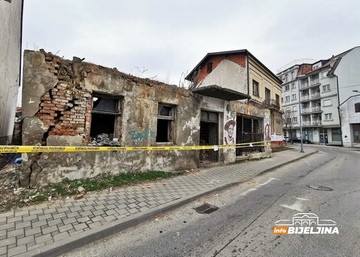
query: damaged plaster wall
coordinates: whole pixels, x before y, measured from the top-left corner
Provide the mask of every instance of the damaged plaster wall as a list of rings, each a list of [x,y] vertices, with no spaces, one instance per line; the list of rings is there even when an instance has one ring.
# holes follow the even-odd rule
[[[50,53],[39,51],[24,51],[23,105],[23,130],[22,139],[24,145],[88,145],[91,131],[93,94],[103,94],[118,98],[120,108],[119,113],[116,117],[114,127],[114,134],[122,146],[143,146],[160,145],[156,141],[156,137],[158,117],[158,104],[166,104],[174,107],[175,113],[174,121],[171,127],[174,137],[168,145],[199,145],[200,108],[201,97],[195,96],[188,90],[145,79],[136,78],[113,69],[87,63],[76,57],[72,60],[64,60]],[[140,172],[150,170],[157,170],[170,171],[196,168],[199,164],[198,152],[194,151],[143,151],[139,152],[104,152],[82,153],[53,153],[23,154],[22,172],[19,186],[35,186],[58,182],[66,178],[73,179],[92,177],[102,173],[116,174],[122,172]]]
[[[247,68],[236,63],[231,60],[223,59],[199,84],[199,88],[201,86],[217,85],[221,87],[231,89],[248,95],[247,80]]]

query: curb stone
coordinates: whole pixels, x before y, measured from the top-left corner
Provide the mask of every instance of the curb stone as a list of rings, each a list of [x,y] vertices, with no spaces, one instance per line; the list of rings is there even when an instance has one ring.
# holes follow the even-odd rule
[[[187,198],[178,198],[171,202],[158,207],[156,209],[144,211],[143,214],[137,217],[130,217],[113,222],[109,222],[96,228],[77,234],[75,239],[70,237],[65,239],[27,252],[16,256],[21,257],[27,257],[31,256],[38,257],[45,257],[58,256],[66,253],[90,243],[94,242],[140,224],[152,219],[157,215],[162,215],[194,201],[204,196],[211,194],[215,192],[224,190],[236,185],[246,182],[264,173],[271,171],[319,152],[320,151],[315,151],[308,153],[304,153],[304,155],[261,171],[255,174],[250,178],[243,180],[226,184],[209,190],[203,191]]]

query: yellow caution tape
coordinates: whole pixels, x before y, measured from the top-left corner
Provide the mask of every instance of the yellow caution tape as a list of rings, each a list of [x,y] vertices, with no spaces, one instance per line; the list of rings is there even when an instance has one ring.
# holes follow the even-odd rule
[[[126,151],[159,151],[182,150],[207,150],[212,149],[214,150],[228,148],[240,148],[260,146],[269,146],[271,141],[259,141],[261,142],[242,143],[238,144],[226,145],[212,145],[190,146],[143,146],[135,147],[101,146],[5,146],[7,145],[0,146],[0,153],[31,153],[54,152],[103,152]]]

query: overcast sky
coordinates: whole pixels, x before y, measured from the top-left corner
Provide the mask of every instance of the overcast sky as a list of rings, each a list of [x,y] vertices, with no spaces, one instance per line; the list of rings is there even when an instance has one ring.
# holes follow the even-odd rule
[[[283,66],[297,59],[309,58],[314,59],[325,59],[351,48],[360,45],[360,0],[271,0],[267,1],[245,0],[113,0],[100,1],[88,0],[26,0],[24,8],[23,49],[44,50],[68,59],[77,56],[90,62],[111,68],[115,67],[119,70],[136,76],[153,78],[168,83],[178,85],[181,76],[192,70],[195,66],[208,52],[247,49],[274,73]]]

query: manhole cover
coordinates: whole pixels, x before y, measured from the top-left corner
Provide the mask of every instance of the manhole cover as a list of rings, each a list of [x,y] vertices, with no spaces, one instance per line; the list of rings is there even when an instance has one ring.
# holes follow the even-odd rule
[[[196,208],[195,207],[196,212],[200,213],[201,214],[209,214],[219,209],[217,208],[219,207],[209,204],[206,203],[202,205]]]
[[[333,191],[333,189],[325,186],[313,185],[307,185],[308,187],[316,190],[323,191]]]

